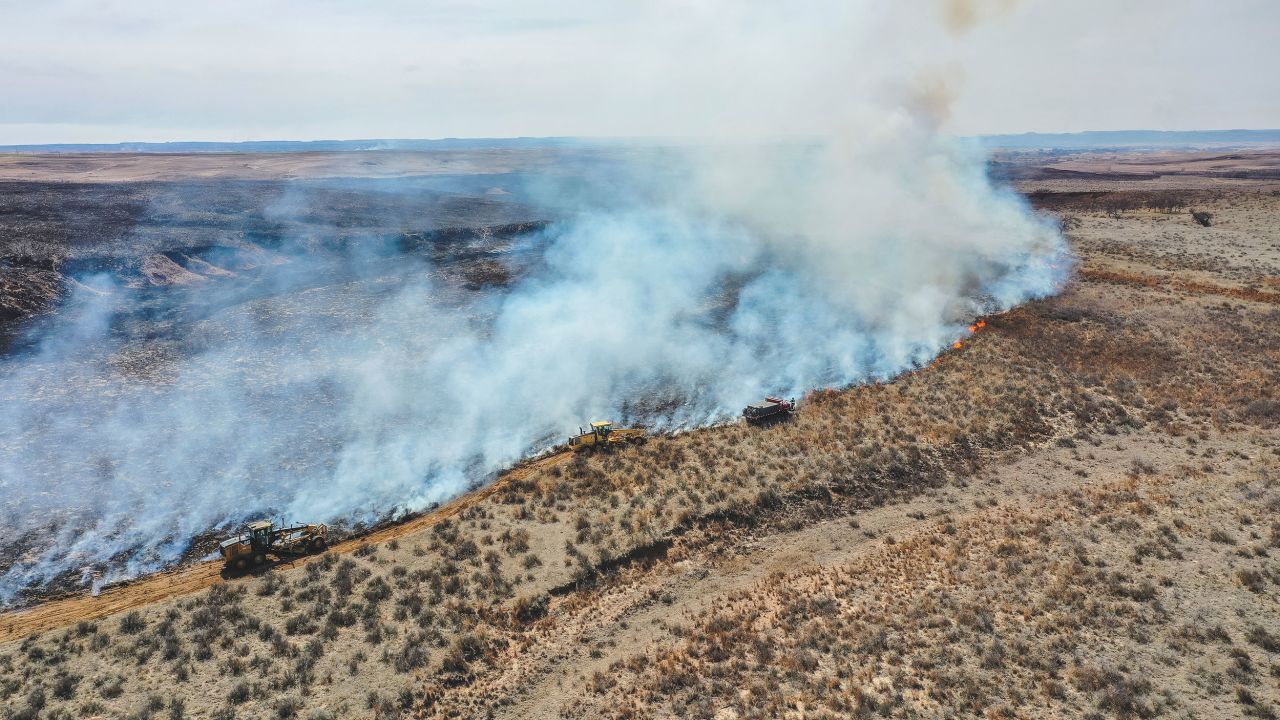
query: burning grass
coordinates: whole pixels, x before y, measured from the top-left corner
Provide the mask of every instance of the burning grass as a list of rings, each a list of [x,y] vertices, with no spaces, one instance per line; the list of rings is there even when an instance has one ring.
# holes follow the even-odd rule
[[[39,656],[41,666],[90,677],[99,664],[127,667],[126,693],[92,700],[127,712],[133,699],[164,683],[199,683],[209,698],[229,698],[227,706],[271,709],[276,698],[303,690],[305,698],[348,698],[371,687],[386,697],[396,696],[410,676],[427,671],[441,692],[471,683],[520,628],[545,614],[547,597],[572,593],[625,566],[661,560],[673,539],[731,526],[782,527],[804,519],[877,504],[966,474],[978,460],[978,449],[1008,449],[1035,441],[1051,431],[1028,392],[1032,372],[1013,371],[1024,379],[991,389],[968,382],[968,364],[956,359],[897,383],[811,396],[795,421],[760,430],[735,426],[656,440],[623,452],[582,456],[511,485],[408,545],[369,545],[343,560],[331,555],[301,571],[233,586],[223,585],[165,607],[125,616],[108,644],[95,650],[88,639],[74,640],[76,651]],[[1004,351],[999,336],[979,334],[964,351],[972,363]],[[43,687],[42,670],[21,688]]]
[[[374,536],[360,551],[218,586],[127,613],[0,645],[0,700],[14,712],[47,716],[366,717],[524,715],[533,702],[570,715],[775,717],[933,714],[949,708],[999,717],[1036,708],[1047,716],[1186,714],[1215,701],[1260,717],[1275,711],[1277,547],[1276,387],[1280,387],[1280,325],[1267,303],[1209,295],[1194,287],[1115,283],[1089,275],[1063,296],[988,319],[934,364],[885,384],[810,394],[793,420],[758,429],[735,425],[665,437],[619,452],[584,455],[518,475],[446,519],[394,540]],[[986,482],[1005,462],[1045,456],[1061,491],[1038,503],[1019,503]],[[823,541],[872,550],[834,566],[803,569],[784,549],[795,537],[821,530]],[[730,592],[703,582],[742,555],[749,560],[776,548],[784,566]],[[1108,467],[1104,457],[1140,440],[1163,454]],[[585,616],[600,633],[578,641],[573,623]]]

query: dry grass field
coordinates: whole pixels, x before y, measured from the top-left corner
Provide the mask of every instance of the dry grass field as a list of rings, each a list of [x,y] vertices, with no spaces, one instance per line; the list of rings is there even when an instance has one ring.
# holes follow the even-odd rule
[[[248,578],[227,580],[135,607],[83,603],[32,625],[42,608],[1,616],[0,705],[7,718],[186,718],[613,717],[624,718],[1069,717],[1274,718],[1280,715],[1280,181],[1202,173],[1133,181],[1083,169],[1070,178],[1028,176],[1016,185],[1038,208],[1059,218],[1079,261],[1077,278],[1057,297],[991,318],[960,348],[890,383],[812,394],[792,421],[758,429],[738,424],[665,437],[616,452],[553,458],[502,478],[491,491],[397,533]]]

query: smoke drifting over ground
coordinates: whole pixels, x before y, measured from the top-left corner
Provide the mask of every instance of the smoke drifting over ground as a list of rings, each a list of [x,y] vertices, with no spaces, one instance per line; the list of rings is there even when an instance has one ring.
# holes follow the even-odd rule
[[[0,366],[0,543],[11,563],[0,579],[0,601],[59,577],[103,582],[160,567],[182,556],[194,536],[270,513],[306,521],[369,520],[443,501],[524,456],[546,449],[588,420],[611,419],[669,431],[724,421],[765,393],[798,396],[811,389],[884,379],[925,364],[962,335],[971,319],[1056,291],[1070,264],[1056,228],[1033,215],[1020,199],[989,184],[977,149],[940,138],[934,128],[949,91],[936,78],[843,111],[830,141],[648,149],[628,145],[592,155],[593,162],[545,162],[510,188],[549,224],[530,230],[410,238],[378,234],[333,241],[307,233],[254,243],[246,236],[148,259],[138,270],[146,282],[85,268],[65,304]],[[271,210],[278,220],[315,216],[305,196],[286,194]]]
[[[970,319],[1054,291],[1067,268],[1056,230],[984,180],[980,158],[935,140],[893,166],[845,155],[847,147],[757,150],[748,170],[740,164],[748,151],[668,152],[594,172],[570,194],[563,182],[539,181],[532,192],[556,200],[557,223],[510,237],[433,238],[420,248],[376,238],[325,244],[294,237],[271,249],[219,248],[183,260],[204,277],[165,276],[190,285],[131,288],[112,275],[87,273],[54,319],[37,329],[32,348],[5,361],[0,378],[0,469],[6,546],[36,546],[4,574],[3,597],[53,578],[106,568],[107,581],[160,566],[181,556],[193,535],[269,513],[310,520],[367,520],[445,500],[523,456],[552,446],[585,421],[607,417],[669,430],[728,420],[752,398],[886,378],[926,362],[960,336]],[[455,279],[479,267],[487,275],[466,284]],[[280,213],[309,212],[284,202]]]

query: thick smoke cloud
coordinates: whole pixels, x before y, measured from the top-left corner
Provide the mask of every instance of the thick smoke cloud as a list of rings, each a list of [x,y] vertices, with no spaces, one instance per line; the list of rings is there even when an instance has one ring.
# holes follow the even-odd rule
[[[764,150],[743,167],[744,150],[664,154],[658,166],[631,167],[606,197],[576,198],[572,216],[508,248],[504,261],[531,266],[511,287],[468,293],[442,282],[424,258],[357,243],[337,252],[303,245],[281,247],[258,280],[282,291],[240,303],[235,283],[169,291],[168,303],[220,308],[179,331],[181,349],[171,353],[159,343],[122,343],[110,329],[139,297],[103,277],[87,277],[33,353],[3,366],[0,465],[7,542],[56,524],[56,539],[4,575],[3,592],[106,564],[106,581],[158,567],[180,556],[192,536],[267,512],[315,520],[365,520],[445,500],[522,456],[549,447],[586,420],[612,417],[670,430],[729,420],[743,404],[766,393],[801,395],[808,389],[884,379],[927,362],[958,337],[971,319],[1054,291],[1067,270],[1060,238],[1017,199],[988,185],[979,158],[949,143],[911,139],[911,156],[879,148],[875,162],[842,145]],[[138,353],[154,353],[143,376],[120,371]]]
[[[24,588],[78,572],[93,583],[127,577],[175,561],[195,535],[268,513],[315,521],[364,521],[446,500],[519,458],[549,448],[587,420],[607,418],[669,431],[727,421],[753,398],[884,379],[927,363],[961,335],[971,318],[1052,293],[1061,285],[1069,264],[1060,235],[1013,194],[990,185],[977,149],[938,136],[938,82],[910,74],[891,90],[842,104],[832,132],[823,140],[617,150],[627,161],[543,175],[528,190],[556,222],[501,248],[513,281],[478,291],[463,290],[421,253],[371,239],[328,248],[297,237],[263,255],[249,291],[235,279],[147,293],[91,273],[34,341],[36,349],[0,364],[0,546],[50,534],[0,578],[0,601]],[[173,313],[168,340],[121,340],[122,318]],[[307,211],[284,202],[277,212],[291,217]]]

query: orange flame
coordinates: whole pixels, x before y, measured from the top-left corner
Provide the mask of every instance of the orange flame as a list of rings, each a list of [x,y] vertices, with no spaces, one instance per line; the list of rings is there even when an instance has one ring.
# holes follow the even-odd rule
[[[974,320],[974,323],[967,326],[967,331],[971,334],[975,333],[986,326],[986,321],[983,319]],[[963,342],[960,339],[953,341],[952,348],[959,351],[963,346]],[[942,359],[939,355],[928,367],[932,368],[936,364]]]

